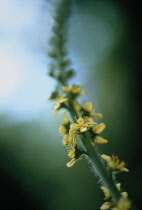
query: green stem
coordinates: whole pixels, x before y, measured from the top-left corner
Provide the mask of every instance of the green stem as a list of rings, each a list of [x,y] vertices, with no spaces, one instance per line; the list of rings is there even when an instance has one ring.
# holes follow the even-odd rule
[[[83,144],[87,151],[87,154],[92,163],[94,167],[95,173],[96,171],[98,175],[105,186],[109,191],[114,201],[118,201],[121,196],[121,195],[117,188],[116,187],[114,182],[111,176],[109,176],[108,172],[105,167],[102,161],[101,162],[101,158],[95,148],[91,143],[86,134],[87,133],[84,133],[81,139]]]

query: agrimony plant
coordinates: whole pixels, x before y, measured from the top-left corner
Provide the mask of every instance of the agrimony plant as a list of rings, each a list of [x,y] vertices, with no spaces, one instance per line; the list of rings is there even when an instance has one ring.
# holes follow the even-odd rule
[[[57,85],[51,95],[49,99],[54,101],[54,106],[53,111],[55,116],[59,110],[65,109],[65,111],[62,115],[63,120],[62,124],[59,128],[59,133],[64,136],[63,139],[63,143],[65,146],[67,152],[68,150],[68,156],[71,160],[65,165],[68,167],[72,167],[76,162],[80,160],[84,157],[87,157],[92,164],[94,172],[100,180],[101,185],[100,187],[104,194],[104,198],[105,202],[99,209],[105,210],[109,209],[114,210],[127,210],[132,209],[130,200],[128,198],[128,193],[121,190],[121,185],[116,179],[116,174],[122,172],[127,172],[130,170],[125,167],[125,161],[120,161],[118,157],[113,154],[110,156],[100,153],[98,149],[99,144],[105,144],[109,141],[100,136],[106,126],[103,122],[98,124],[96,121],[96,118],[102,118],[102,114],[96,112],[93,108],[93,103],[91,102],[86,103],[86,105],[81,105],[78,101],[78,97],[83,94],[82,87],[76,84],[72,85],[68,85],[68,81],[71,77],[75,75],[75,71],[71,67],[71,61],[68,57],[68,54],[66,48],[66,33],[68,22],[68,18],[71,12],[71,0],[60,0],[56,6],[54,17],[54,24],[52,28],[53,33],[50,41],[51,49],[48,55],[51,59],[50,66],[49,75],[57,81]],[[67,111],[69,115],[70,113],[71,121],[67,116]]]

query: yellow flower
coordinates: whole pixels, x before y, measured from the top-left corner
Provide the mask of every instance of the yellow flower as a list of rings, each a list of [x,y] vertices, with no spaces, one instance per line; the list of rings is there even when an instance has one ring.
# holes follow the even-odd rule
[[[106,200],[110,198],[111,196],[109,190],[105,187],[101,187],[101,189],[103,192],[105,196],[104,200]],[[124,198],[128,198],[128,193],[126,192],[121,192],[122,197]],[[117,191],[120,191],[121,183],[116,183],[118,184],[115,184],[117,189],[119,190]]]
[[[103,123],[101,123],[97,125],[93,128],[93,133],[96,134],[98,134],[96,135],[95,135],[94,139],[97,143],[102,144],[106,143],[109,141],[99,136],[97,136],[99,134],[102,132],[103,132],[103,131],[106,127],[107,126]]]
[[[69,92],[75,94],[80,94],[82,90],[80,86],[63,86],[62,89],[67,92]]]
[[[77,143],[73,144],[75,145],[68,145],[67,150],[65,150],[69,152],[68,155],[69,158],[72,158],[72,160],[67,163],[66,166],[68,167],[72,167],[77,160],[81,160],[80,156],[84,153],[84,150],[77,146]],[[77,142],[75,139],[74,142]]]
[[[75,150],[76,144],[75,146],[71,146],[70,144],[71,149],[69,150],[68,157],[71,158],[75,158]]]
[[[117,203],[110,202],[106,202],[99,208],[102,210],[109,210],[107,209],[114,210],[130,210],[131,204],[131,203],[127,198],[123,197],[121,197]]]
[[[72,141],[72,137],[68,134],[66,134],[63,139],[63,144],[65,145],[69,145],[71,142]]]
[[[80,130],[80,132],[85,132],[89,127],[98,124],[96,122],[92,122],[89,120],[84,119],[86,118],[78,117],[80,118],[76,119],[77,123],[72,123],[70,126],[69,135],[70,133],[70,135],[75,133],[79,128]]]
[[[97,136],[93,139],[99,144],[103,144],[108,143],[108,140],[105,139],[99,136]]]
[[[57,109],[58,111],[64,104],[65,103],[69,102],[68,101],[68,99],[63,97],[62,95],[59,95],[57,99],[54,101],[58,102],[54,105],[56,105],[53,110],[54,110],[54,115],[58,114],[57,113]]]
[[[59,103],[64,103],[68,102],[68,99],[63,97],[62,95],[59,95],[57,99],[55,101]]]
[[[71,167],[75,164],[76,160],[74,157],[71,161],[66,164],[67,167]]]
[[[121,197],[117,203],[115,207],[111,208],[111,210],[129,210],[131,206],[131,202],[126,198],[125,197]]]
[[[88,115],[94,117],[102,118],[102,114],[100,113],[95,113],[96,110],[93,110],[93,103],[92,102],[88,102],[83,109],[84,109],[85,113],[86,111],[85,115],[88,116]]]
[[[123,198],[126,198],[124,199],[128,198],[128,193],[126,192],[122,192],[121,194]]]
[[[108,210],[112,205],[112,203],[110,202],[106,202],[99,208],[102,210]]]
[[[131,202],[129,200],[122,197],[121,197],[117,203],[118,204],[111,203],[113,202],[106,202],[99,208],[102,210],[109,210],[107,209],[116,210],[130,210],[131,204]],[[115,208],[114,206],[115,205]]]
[[[131,206],[131,202],[128,199],[128,193],[126,192],[121,192],[122,197],[121,197],[117,203],[111,202],[106,202],[102,205],[100,209],[105,210],[109,208],[109,209],[114,210],[129,210],[130,206]],[[104,199],[106,200],[110,198],[111,196],[108,189],[104,187],[101,187],[101,188],[104,193],[105,197]],[[116,186],[119,191],[120,191],[120,188],[121,184],[119,183],[117,183]]]
[[[66,131],[67,131],[65,126],[60,126],[59,129],[59,133],[64,134],[62,133],[66,133]]]
[[[122,197],[124,198],[128,198],[128,193],[126,192],[121,192]],[[120,191],[121,183],[117,183],[116,186],[119,191]]]
[[[118,183],[117,182],[116,187],[120,192],[121,183]]]
[[[104,200],[106,200],[110,198],[111,196],[107,188],[105,187],[101,187],[101,189],[103,192],[105,196]]]
[[[125,166],[125,162],[124,161],[120,161],[118,158],[118,156],[111,155],[113,156],[111,157],[103,154],[102,156],[101,154],[101,158],[106,161],[109,167],[115,170],[115,169],[118,170],[127,172],[130,170],[126,168],[123,166]]]
[[[59,133],[61,134],[65,134],[65,135],[63,139],[63,144],[65,145],[69,145],[71,143],[72,139],[72,138],[69,134],[69,132],[70,122],[69,122],[67,117],[65,112],[64,114],[63,112],[62,116],[63,120],[63,125],[59,127]]]
[[[93,128],[93,132],[96,134],[99,134],[104,131],[104,130],[106,127],[107,126],[103,123],[101,123],[97,125]]]

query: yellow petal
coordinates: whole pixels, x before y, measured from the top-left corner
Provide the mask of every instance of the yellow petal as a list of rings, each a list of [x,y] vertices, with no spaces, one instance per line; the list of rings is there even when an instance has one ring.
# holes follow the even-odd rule
[[[111,196],[108,189],[105,187],[101,187],[101,189],[103,192],[105,196],[104,200],[105,199],[106,200],[111,197]]]
[[[66,133],[66,130],[65,126],[60,126],[59,129],[59,133]]]
[[[106,127],[107,126],[103,123],[101,123],[99,124],[93,128],[93,132],[96,134],[100,134]]]
[[[72,92],[74,94],[80,94],[81,90],[81,87],[77,86],[62,86],[62,89],[67,92]]]
[[[71,143],[72,137],[68,134],[66,135],[65,136],[63,140],[63,144],[65,145],[69,145]]]
[[[120,170],[122,171],[129,172],[129,169],[128,169],[124,167]]]
[[[62,99],[60,103],[65,103],[69,101],[67,100],[69,99],[65,98],[63,99]]]
[[[109,209],[112,205],[112,203],[110,202],[105,202],[100,208],[101,210],[105,210]]]
[[[117,183],[116,186],[116,187],[120,192],[121,184],[122,183]]]
[[[97,136],[96,135],[95,140],[98,144],[103,144],[108,142],[109,141],[101,137]]]
[[[87,127],[81,127],[80,130],[81,132],[85,132],[87,129]]]
[[[76,159],[74,157],[71,161],[66,164],[67,167],[72,167],[76,161]]]
[[[84,108],[86,111],[91,112],[93,106],[92,102],[88,102]]]
[[[72,90],[72,86],[62,86],[62,89],[67,92],[70,92]]]
[[[71,135],[75,133],[77,129],[71,128],[70,127],[69,134],[70,135]]]
[[[78,124],[81,125],[86,121],[81,117],[79,117],[77,121]]]
[[[76,94],[80,94],[81,92],[81,88],[76,86],[77,87],[73,87],[72,89],[72,93]]]
[[[62,116],[64,124],[67,124],[68,123],[68,119],[65,112],[64,114],[63,112]]]
[[[102,157],[101,158],[106,161],[109,162],[111,162],[111,157],[104,154],[100,156]]]
[[[122,192],[121,194],[123,198],[128,198],[128,193],[126,192]]]
[[[71,129],[78,129],[79,127],[80,126],[76,123],[72,123],[70,126]]]
[[[79,127],[79,125],[75,123],[72,123],[70,126],[69,134],[71,135],[74,134]]]
[[[60,104],[56,104],[56,105],[53,110],[54,117],[55,116],[57,115],[57,111],[60,107]]]
[[[58,98],[57,97],[55,101],[59,103],[64,103],[68,102],[68,98],[64,98],[64,96],[63,95],[59,95]]]
[[[121,197],[118,202],[116,206],[116,207],[110,209],[113,210],[130,210],[131,204],[131,202],[126,198]]]
[[[98,117],[98,118],[102,118],[104,116],[100,113],[91,113],[91,116]]]
[[[68,153],[68,157],[71,158],[75,158],[75,148],[72,149],[74,150],[72,150]]]
[[[85,123],[89,125],[87,126],[92,126],[98,124],[96,122],[90,121]]]

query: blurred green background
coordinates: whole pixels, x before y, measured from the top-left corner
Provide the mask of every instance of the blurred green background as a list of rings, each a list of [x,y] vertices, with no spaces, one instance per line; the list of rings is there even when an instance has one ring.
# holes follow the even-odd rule
[[[119,174],[117,179],[122,183],[123,189],[127,191],[131,199],[137,207],[136,209],[141,209],[142,204],[141,197],[141,193],[142,181],[141,176],[142,172],[141,155],[141,68],[141,62],[140,58],[141,50],[140,20],[139,6],[137,2],[100,0],[92,1],[79,0],[74,2],[74,5],[69,23],[68,40],[68,48],[75,68],[77,73],[76,77],[71,80],[71,84],[77,82],[83,84],[83,88],[87,92],[87,96],[81,96],[79,100],[82,103],[92,101],[97,111],[103,113],[103,122],[107,124],[107,129],[103,132],[103,137],[109,140],[109,144],[100,146],[100,150],[107,155],[115,154],[125,161],[131,172]],[[86,160],[79,161],[71,168],[67,168],[65,165],[69,160],[61,142],[62,140],[58,133],[58,122],[62,120],[59,112],[57,117],[52,116],[52,111],[51,102],[47,101],[47,109],[42,110],[42,114],[32,119],[25,119],[22,122],[10,117],[8,112],[1,112],[0,127],[0,172],[0,187],[1,195],[0,202],[3,210],[15,209],[20,210],[49,210],[72,209],[77,210],[94,209],[98,210],[103,201],[103,194],[98,187],[97,180]]]

